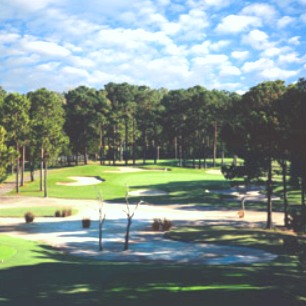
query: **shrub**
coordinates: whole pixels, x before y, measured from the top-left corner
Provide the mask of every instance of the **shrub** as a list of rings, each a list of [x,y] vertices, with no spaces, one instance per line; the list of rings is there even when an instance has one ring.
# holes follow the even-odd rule
[[[82,227],[85,228],[89,228],[91,224],[91,222],[90,218],[83,218],[82,221]]]
[[[33,213],[31,212],[27,212],[27,214],[26,212],[24,216],[26,223],[30,223],[33,222],[33,221],[35,217]]]
[[[171,221],[166,219],[165,217],[162,223],[162,229],[163,231],[167,231],[170,230],[171,226],[172,228],[172,223]]]
[[[61,217],[61,213],[58,209],[55,213],[55,217]]]
[[[72,215],[72,210],[70,208],[66,209],[68,208],[62,210],[62,215],[61,213],[62,217],[67,217]]]
[[[298,210],[293,209],[289,214],[289,224],[288,228],[293,230],[293,231],[297,233],[302,232],[306,232],[306,209],[302,209]]]
[[[159,231],[161,226],[161,221],[162,223],[161,219],[157,219],[157,218],[153,220],[152,229],[154,231]]]
[[[157,218],[153,220],[152,229],[154,231],[168,231],[172,226],[172,222],[169,220],[168,220],[165,218],[162,220],[158,218]]]

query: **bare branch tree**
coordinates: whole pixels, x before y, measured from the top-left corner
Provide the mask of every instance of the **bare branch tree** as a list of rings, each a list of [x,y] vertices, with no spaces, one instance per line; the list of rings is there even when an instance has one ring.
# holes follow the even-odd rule
[[[125,238],[124,249],[122,250],[128,250],[129,246],[129,240],[130,228],[132,223],[132,219],[134,216],[135,212],[137,209],[139,205],[143,203],[143,201],[139,201],[136,205],[132,211],[131,209],[128,197],[129,193],[129,189],[127,185],[127,189],[125,197],[126,203],[126,210],[124,210],[124,211],[127,216],[127,224]]]
[[[103,211],[104,203],[103,196],[101,192],[98,192],[99,210],[99,251],[102,251],[103,249],[102,239],[103,229],[103,224],[105,220],[106,215]]]

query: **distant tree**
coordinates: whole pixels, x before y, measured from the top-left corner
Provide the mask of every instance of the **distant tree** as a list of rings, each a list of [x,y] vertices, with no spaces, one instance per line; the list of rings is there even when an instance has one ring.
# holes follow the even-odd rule
[[[45,168],[44,190],[46,195],[47,190],[46,189],[47,183],[46,179],[47,173],[47,160],[57,156],[60,152],[64,144],[68,143],[68,138],[66,137],[63,129],[64,125],[64,113],[63,104],[64,100],[62,96],[55,92],[42,88],[27,94],[31,102],[30,112],[31,126],[30,138],[31,168],[32,175],[33,175],[35,164],[40,163],[40,189],[43,190],[43,168]]]
[[[278,138],[279,124],[276,113],[276,103],[284,93],[286,89],[283,81],[276,81],[272,82],[265,82],[251,88],[248,92],[243,95],[242,100],[234,105],[233,114],[233,121],[230,125],[229,121],[226,126],[227,131],[222,134],[227,141],[227,145],[232,148],[239,157],[243,158],[245,163],[244,170],[244,175],[250,179],[257,178],[265,174],[267,175],[267,228],[272,228],[272,204],[273,182],[272,162],[278,154],[278,149],[279,143]]]
[[[3,125],[7,132],[8,139],[14,143],[17,154],[16,163],[16,192],[19,193],[19,181],[20,161],[19,159],[20,155],[19,153],[21,145],[23,145],[27,139],[29,130],[29,124],[30,120],[29,117],[30,101],[24,96],[17,93],[13,93],[6,96],[2,107],[3,115],[3,120],[2,118]]]
[[[0,127],[0,183],[6,177],[7,173],[7,168],[10,163],[12,158],[15,154],[14,155],[15,151],[11,148],[7,147],[6,142],[6,133],[5,129],[1,126]]]
[[[305,207],[306,179],[306,145],[305,141],[306,137],[306,80],[302,77],[296,84],[289,86],[279,103],[279,119],[281,124],[282,154],[292,161],[291,162],[296,171],[291,173],[291,175],[295,176],[300,180],[301,194],[301,201],[303,206]]]
[[[65,109],[66,113],[65,130],[70,139],[70,143],[75,154],[82,153],[85,158],[85,165],[88,161],[89,146],[92,141],[101,145],[101,136],[102,138],[101,130],[105,121],[105,115],[107,112],[109,105],[107,98],[103,91],[99,91],[93,88],[89,88],[85,86],[81,86],[69,91],[65,96],[66,100]]]

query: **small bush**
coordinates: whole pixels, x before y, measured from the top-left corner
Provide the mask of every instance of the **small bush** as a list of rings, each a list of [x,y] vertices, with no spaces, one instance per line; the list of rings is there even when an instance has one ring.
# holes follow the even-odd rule
[[[162,229],[163,231],[167,231],[171,229],[170,228],[172,227],[172,222],[169,220],[168,220],[165,218],[162,223]]]
[[[165,217],[163,220],[157,218],[153,220],[152,229],[154,231],[167,231],[172,227],[172,223],[169,219],[168,221]]]
[[[82,227],[85,228],[89,228],[91,224],[91,222],[90,218],[83,218],[82,221]]]
[[[33,222],[35,217],[33,213],[31,212],[27,212],[27,214],[26,212],[24,216],[26,223],[30,223]]]
[[[61,217],[61,213],[58,209],[55,213],[55,217]]]
[[[153,220],[152,229],[154,231],[159,231],[161,226],[161,221],[162,223],[161,219],[155,219]]]
[[[62,212],[61,216],[63,217],[67,217],[72,215],[72,210],[70,209],[63,209]]]
[[[304,209],[297,210],[293,209],[289,214],[289,224],[288,228],[293,230],[294,232],[298,233],[302,232],[306,232],[306,210]]]

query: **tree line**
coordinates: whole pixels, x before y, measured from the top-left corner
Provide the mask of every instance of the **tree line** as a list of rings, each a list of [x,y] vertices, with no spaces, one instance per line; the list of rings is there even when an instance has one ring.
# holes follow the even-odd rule
[[[44,88],[23,95],[18,93],[8,93],[1,87],[0,92],[0,176],[4,177],[10,164],[16,169],[16,191],[23,182],[23,172],[25,159],[27,161],[34,181],[34,169],[40,169],[41,190],[43,187],[43,170],[48,161],[56,161],[59,156],[74,156],[75,163],[78,163],[78,156],[83,155],[85,165],[90,155],[102,164],[106,162],[116,165],[116,161],[123,161],[126,165],[142,158],[144,164],[147,159],[175,158],[181,166],[205,167],[208,158],[212,158],[214,167],[217,157],[236,155],[244,160],[244,166],[233,165],[222,168],[227,178],[242,176],[250,180],[266,175],[268,196],[268,227],[272,225],[271,214],[272,210],[273,168],[275,161],[279,164],[283,178],[284,190],[286,196],[288,167],[290,166],[292,176],[301,188],[301,202],[305,206],[306,177],[306,81],[303,77],[293,84],[287,85],[281,80],[260,83],[242,95],[222,90],[209,90],[201,86],[175,90],[159,89],[122,83],[107,83],[102,90],[81,86],[60,94]]]

